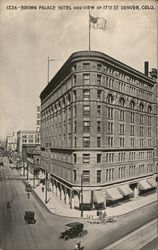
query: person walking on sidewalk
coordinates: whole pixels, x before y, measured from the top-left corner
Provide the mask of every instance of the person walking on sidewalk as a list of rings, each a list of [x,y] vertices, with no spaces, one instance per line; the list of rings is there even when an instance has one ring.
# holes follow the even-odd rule
[[[42,192],[44,192],[44,187],[42,187]]]

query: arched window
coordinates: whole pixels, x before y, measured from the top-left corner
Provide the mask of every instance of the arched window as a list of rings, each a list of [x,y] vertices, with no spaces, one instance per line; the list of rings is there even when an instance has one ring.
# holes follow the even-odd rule
[[[111,104],[112,104],[114,99],[112,94],[108,94],[107,98],[107,102]]]
[[[150,105],[148,107],[148,113],[151,113],[152,111],[152,109]]]
[[[124,107],[125,103],[125,101],[123,97],[121,97],[120,100],[120,106],[123,107]]]
[[[140,111],[143,111],[144,110],[144,106],[141,102],[140,107]]]
[[[131,101],[130,104],[130,108],[133,109],[135,108],[135,104],[134,101]]]

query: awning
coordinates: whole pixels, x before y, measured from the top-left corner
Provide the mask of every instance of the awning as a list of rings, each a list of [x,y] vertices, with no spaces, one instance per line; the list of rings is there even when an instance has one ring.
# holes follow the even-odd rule
[[[123,197],[119,192],[116,187],[111,188],[107,189],[105,191],[105,196],[107,200],[113,200],[111,201],[117,200],[123,198]]]
[[[100,203],[104,203],[105,201],[104,195],[102,190],[97,190],[99,191],[94,191],[93,196],[93,202],[100,204]]]
[[[140,190],[147,190],[152,188],[152,187],[146,180],[143,180],[139,181],[139,186]]]
[[[153,177],[146,179],[149,184],[153,187],[157,187],[157,183]]]
[[[91,197],[91,191],[85,191],[84,189],[83,194],[83,203],[86,204],[90,204],[92,202]]]
[[[118,189],[120,193],[124,196],[130,195],[134,193],[133,192],[127,184],[125,184],[120,186],[119,185]]]
[[[74,205],[75,207],[79,207],[79,199],[78,195],[74,195]]]

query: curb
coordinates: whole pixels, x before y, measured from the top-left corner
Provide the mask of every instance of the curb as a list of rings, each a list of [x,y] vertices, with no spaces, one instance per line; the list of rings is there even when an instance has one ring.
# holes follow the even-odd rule
[[[44,202],[38,195],[32,187],[32,192],[34,196],[35,197],[42,203],[43,207],[45,207],[48,213],[49,211],[49,213],[54,215],[57,216],[67,218],[71,218],[85,220],[89,219],[87,217],[83,217],[69,216],[62,215],[55,213],[51,211],[50,210]],[[107,218],[110,217],[124,217],[122,216],[127,215],[134,212],[135,211],[141,209],[143,207],[149,206],[148,205],[153,203],[158,202],[157,200],[155,201],[153,201],[140,207],[128,212],[124,213],[124,214],[109,216],[107,216]],[[26,185],[27,180],[23,180],[23,184],[24,182]],[[19,173],[22,175],[20,171]]]

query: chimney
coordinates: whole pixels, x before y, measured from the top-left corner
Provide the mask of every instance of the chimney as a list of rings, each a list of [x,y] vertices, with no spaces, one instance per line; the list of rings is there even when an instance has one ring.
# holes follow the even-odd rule
[[[144,73],[147,77],[148,75],[149,69],[149,65],[148,61],[145,61],[144,64]]]
[[[150,75],[153,79],[157,79],[158,75],[157,77],[157,73],[158,73],[156,68],[152,68],[152,72],[151,70]]]

